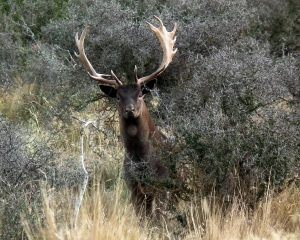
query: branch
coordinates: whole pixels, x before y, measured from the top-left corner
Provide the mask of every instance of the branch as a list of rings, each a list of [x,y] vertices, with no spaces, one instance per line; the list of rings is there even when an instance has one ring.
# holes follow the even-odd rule
[[[80,134],[80,142],[81,154],[80,158],[81,164],[84,174],[84,180],[81,187],[79,196],[77,200],[75,205],[74,220],[74,225],[76,228],[79,213],[80,209],[87,186],[89,178],[89,176],[85,166],[85,162],[84,145],[84,128],[89,127],[87,126],[91,125],[97,129],[98,130],[99,130],[96,126],[93,121],[87,121],[81,120],[74,116],[72,116],[73,118],[77,120],[82,124]]]

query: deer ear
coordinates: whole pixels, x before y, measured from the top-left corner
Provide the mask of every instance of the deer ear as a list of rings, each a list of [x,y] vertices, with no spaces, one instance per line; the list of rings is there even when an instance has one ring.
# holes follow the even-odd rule
[[[156,80],[152,80],[152,81],[145,83],[147,84],[142,84],[141,89],[143,94],[147,94],[148,93],[152,90],[153,90],[156,85]]]
[[[114,88],[114,87],[102,85],[99,85],[101,90],[102,90],[103,93],[110,97],[115,98],[116,98],[117,91],[118,90]]]

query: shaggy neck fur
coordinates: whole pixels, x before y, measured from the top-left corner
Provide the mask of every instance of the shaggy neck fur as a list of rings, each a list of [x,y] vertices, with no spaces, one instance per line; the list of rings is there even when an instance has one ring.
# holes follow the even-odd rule
[[[151,118],[147,108],[144,102],[143,103],[140,115],[136,118],[133,117],[125,118],[120,114],[120,124],[121,134],[123,138],[123,142],[126,150],[126,154],[127,154],[135,161],[139,161],[146,160],[150,154],[152,146],[151,145],[151,138],[155,130],[155,126],[153,121]]]

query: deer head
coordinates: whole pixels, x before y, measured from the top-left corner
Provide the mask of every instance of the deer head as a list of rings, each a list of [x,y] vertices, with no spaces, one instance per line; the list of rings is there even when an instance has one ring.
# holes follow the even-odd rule
[[[86,56],[84,48],[84,41],[87,33],[87,29],[86,27],[78,39],[78,33],[76,34],[75,39],[79,52],[80,53],[76,55],[84,66],[91,78],[99,82],[100,87],[104,93],[112,97],[116,97],[118,101],[118,106],[120,114],[125,118],[134,117],[134,118],[138,117],[141,113],[141,109],[144,104],[143,97],[143,87],[152,80],[153,80],[163,73],[164,71],[172,61],[173,57],[177,51],[177,49],[173,49],[176,39],[175,35],[176,29],[176,23],[172,32],[168,32],[162,22],[158,17],[154,17],[159,21],[160,25],[159,27],[156,27],[149,23],[148,23],[151,29],[155,34],[159,40],[161,47],[163,51],[163,56],[162,61],[158,69],[151,74],[150,75],[139,78],[137,73],[137,69],[136,65],[134,70],[135,76],[135,84],[126,85],[117,77],[112,70],[110,74],[101,74],[97,73]]]

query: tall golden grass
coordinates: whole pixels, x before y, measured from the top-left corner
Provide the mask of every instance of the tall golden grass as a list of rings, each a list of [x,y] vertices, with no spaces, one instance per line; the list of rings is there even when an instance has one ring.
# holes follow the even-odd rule
[[[76,194],[68,190],[56,193],[52,190],[44,190],[44,198],[43,211],[37,217],[36,223],[32,224],[23,217],[23,225],[28,238],[32,240],[45,239],[96,240],[109,239],[113,240],[118,239],[183,239],[187,240],[196,239],[210,240],[265,239],[289,239],[293,240],[300,239],[300,189],[296,187],[290,187],[279,194],[273,194],[269,192],[252,210],[236,198],[228,207],[217,202],[215,197],[207,198],[195,197],[191,202],[178,202],[179,207],[186,215],[188,224],[184,227],[165,217],[158,220],[141,220],[136,216],[130,203],[128,193],[121,179],[119,180],[112,189],[106,189],[99,185],[95,185],[86,195],[80,210],[80,216],[74,224],[74,201]]]

